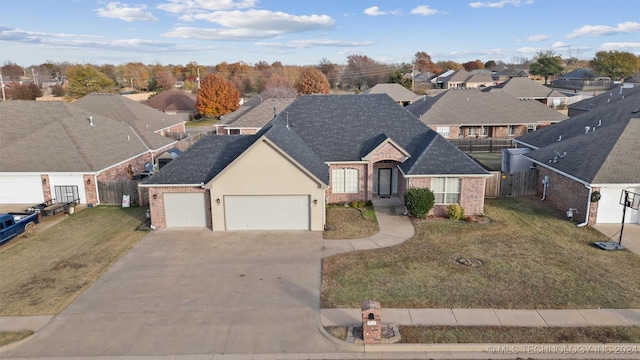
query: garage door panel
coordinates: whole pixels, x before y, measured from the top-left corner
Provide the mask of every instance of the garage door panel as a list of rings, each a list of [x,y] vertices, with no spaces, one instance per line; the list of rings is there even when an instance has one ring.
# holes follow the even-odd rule
[[[205,200],[205,194],[201,193],[164,193],[165,219],[167,228],[184,227],[206,227],[207,223],[206,219]]]
[[[620,203],[623,189],[611,188],[601,188],[601,198],[598,203],[598,210],[596,223],[600,224],[609,223],[621,223],[622,219],[623,207]],[[640,220],[640,211],[628,208],[625,214],[625,223],[638,223]],[[630,191],[634,192],[638,189],[631,189]]]
[[[26,175],[22,176],[18,175],[13,176],[0,176],[0,198],[0,203],[9,204],[36,204],[44,202],[44,196],[42,188],[42,181],[39,175]]]
[[[309,230],[310,219],[309,196],[305,195],[285,195],[281,196],[225,196],[224,201],[225,209],[226,230]]]

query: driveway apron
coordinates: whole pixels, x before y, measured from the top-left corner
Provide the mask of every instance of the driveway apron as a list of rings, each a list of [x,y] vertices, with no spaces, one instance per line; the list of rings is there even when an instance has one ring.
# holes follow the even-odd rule
[[[266,354],[334,352],[338,349],[318,331],[322,249],[323,243],[322,234],[309,232],[237,232],[215,233],[204,230],[166,230],[151,232],[94,284],[29,340],[1,355],[12,357],[49,357],[141,355],[204,354]]]

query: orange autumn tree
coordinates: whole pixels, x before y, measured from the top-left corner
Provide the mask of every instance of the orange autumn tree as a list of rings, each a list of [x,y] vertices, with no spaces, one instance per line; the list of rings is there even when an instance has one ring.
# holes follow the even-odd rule
[[[319,70],[312,67],[308,67],[303,69],[295,83],[293,84],[299,95],[318,94],[316,93],[324,94],[328,94],[330,91],[330,86],[328,81],[325,75]]]
[[[201,82],[197,94],[197,101],[196,105],[199,113],[211,117],[218,117],[234,111],[239,108],[240,93],[231,82],[214,74],[209,74]]]

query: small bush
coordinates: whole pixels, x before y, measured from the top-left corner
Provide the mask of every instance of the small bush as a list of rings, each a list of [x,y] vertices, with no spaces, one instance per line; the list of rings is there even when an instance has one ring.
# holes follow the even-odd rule
[[[356,208],[363,208],[365,206],[365,202],[363,201],[355,201],[351,203],[351,207]]]
[[[449,219],[454,220],[460,220],[464,218],[464,208],[457,204],[452,204],[448,206],[447,211],[447,215]]]
[[[373,202],[371,200],[368,200],[368,202],[367,200],[365,204],[368,208],[369,207],[373,206]]]
[[[433,194],[430,189],[426,188],[411,188],[406,191],[404,198],[406,207],[408,211],[413,215],[420,218],[425,217],[428,213],[433,207],[435,203],[435,199]]]

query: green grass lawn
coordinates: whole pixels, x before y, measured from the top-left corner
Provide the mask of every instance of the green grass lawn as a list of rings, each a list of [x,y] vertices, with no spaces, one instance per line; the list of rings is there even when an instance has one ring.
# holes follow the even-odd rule
[[[147,233],[135,230],[145,219],[145,207],[128,208],[100,206],[96,208],[82,210],[53,227],[30,238],[15,239],[7,245],[0,246],[0,315],[4,316],[57,314],[93,283],[116,261],[139,241]]]
[[[500,171],[502,163],[502,152],[474,152],[472,153],[466,153],[477,161],[490,171]]]
[[[606,240],[602,234],[588,227],[580,228],[562,217],[535,198],[486,199],[485,214],[493,221],[487,225],[442,220],[416,223],[416,235],[404,243],[394,247],[336,255],[323,260],[321,303],[322,308],[344,307],[357,308],[363,299],[379,300],[384,308],[487,308],[518,309],[609,308],[640,308],[640,257],[629,251],[606,252],[593,246],[593,242]],[[457,262],[459,258],[473,258],[481,260],[484,265],[480,267],[463,266]]]
[[[216,118],[206,118],[204,117],[198,120],[188,121],[185,124],[186,127],[194,127],[207,126],[211,126],[216,124],[220,121]]]
[[[33,331],[27,330],[23,331],[13,332],[0,332],[0,346],[8,344],[17,341],[21,340],[33,334]]]

